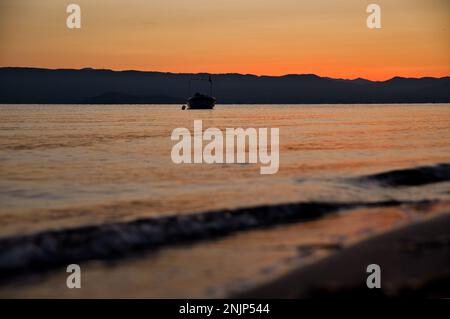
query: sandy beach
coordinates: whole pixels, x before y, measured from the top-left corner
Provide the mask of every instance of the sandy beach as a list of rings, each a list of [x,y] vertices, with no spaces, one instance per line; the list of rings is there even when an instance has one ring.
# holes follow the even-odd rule
[[[450,298],[450,237],[449,233],[450,225],[450,214],[446,214],[410,225],[401,227],[354,245],[336,254],[305,267],[291,272],[284,276],[269,283],[243,293],[233,296],[239,298],[346,298],[383,297],[444,298]],[[368,289],[366,285],[366,279],[368,275],[365,271],[367,266],[375,263],[381,266],[382,285],[381,289]]]

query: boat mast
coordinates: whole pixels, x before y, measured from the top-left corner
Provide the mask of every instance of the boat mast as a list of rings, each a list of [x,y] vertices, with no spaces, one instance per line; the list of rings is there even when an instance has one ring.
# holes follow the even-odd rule
[[[188,95],[186,96],[190,97],[191,93],[191,85],[192,79],[189,79],[188,86]]]
[[[192,81],[196,80],[200,81],[204,81],[207,79],[203,78],[192,78],[189,80],[188,87],[188,96],[192,95],[191,94]],[[207,81],[209,82],[210,86],[210,96],[212,97],[213,90],[213,86],[212,79],[211,75],[209,75]]]
[[[210,95],[212,98],[213,93],[212,95],[213,89],[213,85],[211,75],[209,75],[209,79],[208,80],[210,84]]]

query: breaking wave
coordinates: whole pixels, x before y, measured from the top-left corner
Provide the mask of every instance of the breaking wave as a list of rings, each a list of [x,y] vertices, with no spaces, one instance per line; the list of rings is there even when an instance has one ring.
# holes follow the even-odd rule
[[[196,214],[143,219],[130,222],[86,226],[70,229],[46,231],[34,234],[0,239],[0,279],[5,280],[11,276],[29,272],[43,270],[65,265],[94,259],[103,260],[122,258],[142,250],[150,250],[164,246],[220,237],[239,231],[317,219],[327,214],[341,210],[359,207],[379,207],[399,205],[403,203],[396,201],[386,201],[375,203],[322,203],[318,202],[265,206],[208,212]]]
[[[383,185],[392,186],[418,186],[435,183],[450,181],[450,164],[446,163],[430,166],[424,166],[407,169],[396,170],[370,175],[358,178],[359,181],[366,182],[376,182]]]

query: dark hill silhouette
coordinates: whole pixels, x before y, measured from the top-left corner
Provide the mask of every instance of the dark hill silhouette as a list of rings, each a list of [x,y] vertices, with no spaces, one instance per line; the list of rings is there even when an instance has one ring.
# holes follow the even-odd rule
[[[192,78],[208,74],[181,74],[154,72],[98,70],[94,69],[59,69],[55,70],[34,68],[10,68],[0,68],[0,103],[37,103],[132,104],[168,104],[185,102],[188,94],[188,81]],[[437,103],[450,102],[450,77],[436,78],[406,78],[396,77],[389,80],[380,82],[361,79],[349,80],[320,77],[313,74],[276,76],[262,76],[235,74],[211,74],[214,81],[214,94],[219,103],[280,104],[313,103]]]
[[[181,103],[185,103],[185,99],[179,98],[163,95],[133,95],[121,93],[113,92],[108,92],[103,94],[83,100],[81,103],[86,104],[171,104],[175,103],[179,104]]]

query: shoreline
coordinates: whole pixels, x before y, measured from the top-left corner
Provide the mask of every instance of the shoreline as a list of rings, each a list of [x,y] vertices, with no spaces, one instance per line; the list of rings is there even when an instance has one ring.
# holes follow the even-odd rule
[[[406,205],[431,205],[437,201],[401,202],[392,200],[381,202],[339,203],[323,202],[295,203],[240,208],[232,210],[222,210],[176,216],[176,215],[157,218],[151,217],[128,222],[111,223],[56,230],[49,230],[28,235],[0,238],[0,245],[3,249],[0,253],[0,283],[20,275],[53,269],[66,264],[83,262],[91,260],[117,260],[129,257],[141,252],[155,250],[165,247],[224,237],[238,232],[316,220],[328,215],[341,211],[361,207],[388,207]]]
[[[85,293],[94,297],[111,290],[110,278],[134,277],[130,284],[117,286],[117,291],[123,291],[123,286],[127,286],[129,297],[137,290],[140,296],[181,296],[176,294],[183,282],[214,274],[212,279],[205,280],[200,290],[186,290],[186,295],[192,293],[207,297],[227,297],[236,294],[240,297],[295,298],[342,296],[360,297],[367,295],[403,297],[423,293],[449,297],[450,234],[450,220],[446,219],[441,223],[433,218],[439,215],[450,215],[450,203],[447,196],[440,196],[448,193],[447,183],[450,179],[450,163],[437,163],[432,165],[390,170],[350,177],[344,181],[358,189],[373,185],[393,190],[402,187],[419,187],[437,184],[435,198],[412,197],[408,200],[391,196],[377,200],[361,201],[306,201],[259,205],[230,209],[212,209],[201,212],[177,215],[142,217],[138,219],[49,229],[28,234],[0,237],[0,285],[6,289],[22,282],[16,293],[45,293],[57,288],[56,282],[64,282],[57,273],[64,273],[63,266],[82,263],[92,275],[90,282],[103,282],[104,291],[99,293],[98,287],[92,287]],[[381,290],[370,290],[365,287],[367,265],[376,263],[382,265],[382,280],[387,279],[387,285]],[[160,282],[144,275],[149,268],[164,276],[168,288],[158,286]],[[410,229],[407,242],[398,239],[398,232],[402,233],[403,229]],[[149,279],[150,287],[161,287],[153,292],[147,287],[135,284]],[[33,279],[44,282],[42,290],[32,284]],[[412,275],[408,273],[410,264],[419,263]],[[438,226],[428,230],[422,228],[429,222]],[[396,251],[389,251],[376,252],[395,245]],[[408,228],[397,228],[403,221],[408,222]],[[406,276],[397,270],[398,265],[406,269]],[[357,249],[359,244],[366,248],[367,242],[374,242],[365,249]],[[187,265],[191,267],[190,271],[178,272]],[[393,230],[393,237],[383,239],[390,234],[385,230]],[[443,260],[440,265],[433,264],[433,259]],[[242,256],[235,253],[235,247],[240,247]],[[244,249],[247,238],[251,242]],[[444,283],[443,287],[438,281],[440,277]],[[196,261],[204,259],[206,265]],[[388,276],[383,272],[387,266]]]
[[[118,222],[42,231],[32,234],[0,238],[0,245],[3,249],[0,253],[0,282],[5,278],[32,270],[43,270],[60,266],[65,264],[81,262],[94,259],[110,260],[123,258],[137,252],[177,244],[221,237],[240,231],[314,220],[342,210],[360,207],[384,207],[406,205],[426,205],[436,203],[440,200],[401,201],[394,199],[388,199],[383,201],[351,202],[300,202],[216,210],[184,215],[172,215],[156,218],[152,217],[139,219],[129,222]],[[419,166],[412,168],[388,171],[354,178],[353,182],[363,185],[374,183],[390,187],[411,186],[419,186],[448,181],[450,177],[450,164],[443,163],[430,166]]]
[[[210,240],[202,240],[168,246],[155,250],[136,252],[130,255],[120,256],[115,260],[90,260],[80,264],[83,270],[83,290],[67,290],[63,284],[66,280],[65,267],[58,267],[12,277],[0,283],[0,297],[21,298],[192,298],[204,298],[208,299],[225,298],[242,293],[271,282],[296,270],[313,264],[328,257],[341,252],[369,238],[375,238],[402,225],[409,225],[450,212],[449,202],[430,205],[360,208],[345,210],[316,220],[243,231]],[[273,294],[268,298],[277,298]]]
[[[363,298],[368,297],[393,298],[450,298],[450,212],[438,216],[394,229],[357,243],[337,253],[306,266],[298,268],[279,278],[249,290],[230,296],[234,298],[292,299],[303,298]],[[381,268],[381,289],[367,289],[366,280],[369,275],[366,271],[366,267],[371,264],[378,264]]]

